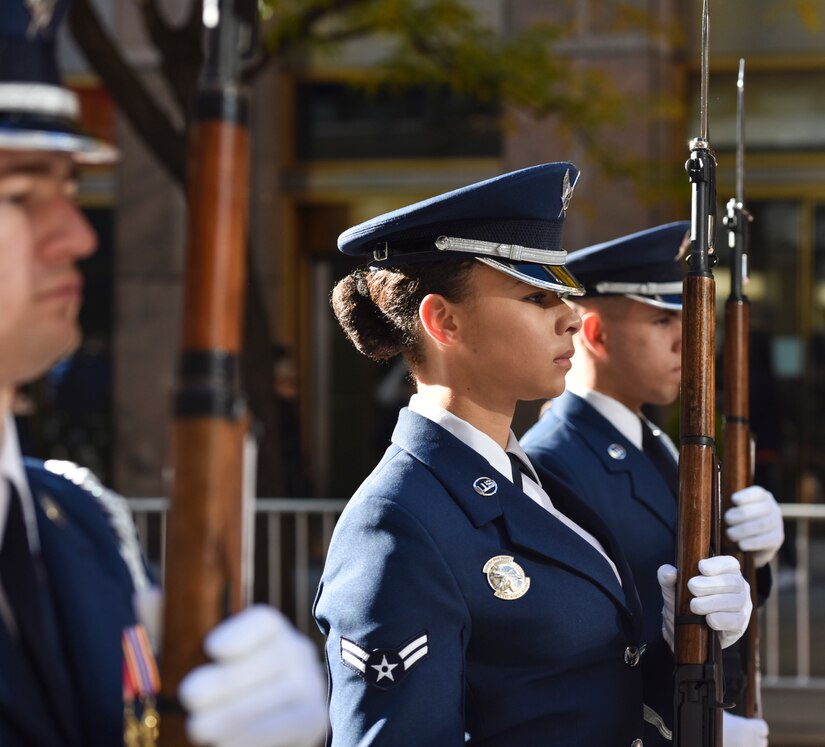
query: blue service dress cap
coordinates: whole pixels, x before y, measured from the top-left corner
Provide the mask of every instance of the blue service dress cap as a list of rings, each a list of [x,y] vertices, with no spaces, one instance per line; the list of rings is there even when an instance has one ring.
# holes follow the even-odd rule
[[[584,285],[587,297],[614,295],[623,295],[657,307],[678,310],[682,309],[682,286],[684,270],[681,260],[682,247],[690,227],[690,221],[677,221],[637,232],[569,253],[567,266]]]
[[[529,284],[563,294],[583,295],[583,288],[564,266],[567,254],[562,247],[562,230],[565,216],[579,173],[573,164],[566,162],[539,165],[504,174],[427,199],[377,217],[350,228],[338,237],[338,247],[345,254],[368,258],[372,270],[423,262],[464,259],[472,257],[496,269]]]
[[[77,95],[63,86],[57,65],[55,44],[57,31],[69,8],[70,0],[4,0],[0,19],[0,150],[41,150],[70,153],[78,163],[110,163],[116,159],[117,151],[111,146],[83,133],[79,125],[80,109]]]

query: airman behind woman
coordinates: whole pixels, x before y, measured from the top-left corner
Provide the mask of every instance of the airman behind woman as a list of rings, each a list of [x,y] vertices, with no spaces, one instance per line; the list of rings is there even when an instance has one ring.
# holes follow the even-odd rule
[[[582,290],[565,269],[560,230],[578,173],[571,163],[552,163],[524,169],[427,200],[354,227],[339,237],[339,249],[371,263],[337,283],[332,306],[347,336],[363,354],[382,361],[403,353],[418,390],[401,412],[389,449],[347,506],[335,530],[313,612],[327,639],[332,745],[565,745],[639,745],[643,722],[641,608],[627,561],[602,521],[549,473],[534,470],[510,429],[516,401],[553,397],[562,393],[580,317],[562,300]],[[742,581],[734,590],[715,594],[717,608],[737,609],[734,635],[747,624],[747,585]]]

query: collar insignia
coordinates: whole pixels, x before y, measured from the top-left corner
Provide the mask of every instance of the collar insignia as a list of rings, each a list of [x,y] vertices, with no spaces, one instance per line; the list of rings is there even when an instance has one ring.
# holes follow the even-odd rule
[[[612,458],[616,460],[623,460],[626,458],[627,454],[625,447],[618,443],[614,443],[609,445],[607,449],[608,455]]]
[[[398,649],[384,648],[368,651],[353,641],[342,636],[340,640],[340,654],[342,663],[364,679],[368,684],[382,690],[388,690],[400,684],[410,670],[429,655],[428,640],[428,633],[424,631],[403,644]]]
[[[52,497],[46,493],[41,493],[39,496],[39,502],[48,519],[57,525],[62,525],[66,523],[66,518],[62,510]]]
[[[519,564],[515,562],[513,556],[499,555],[491,558],[486,562],[482,570],[487,576],[487,581],[494,592],[494,596],[501,599],[512,600],[520,598],[529,590],[531,581]]]
[[[474,481],[473,486],[474,490],[480,495],[486,497],[494,495],[498,490],[497,483],[491,477],[479,477]]]

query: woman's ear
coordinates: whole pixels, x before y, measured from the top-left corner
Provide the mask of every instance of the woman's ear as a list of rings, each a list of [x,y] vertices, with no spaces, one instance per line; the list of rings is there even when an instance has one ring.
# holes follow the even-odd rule
[[[419,318],[423,329],[427,336],[438,344],[447,346],[456,344],[460,338],[459,331],[459,324],[454,304],[446,300],[443,296],[436,294],[429,294],[421,300],[419,307]]]
[[[607,351],[607,336],[604,321],[601,315],[597,311],[589,310],[581,314],[582,325],[578,334],[580,340],[586,349],[595,357],[603,357]]]

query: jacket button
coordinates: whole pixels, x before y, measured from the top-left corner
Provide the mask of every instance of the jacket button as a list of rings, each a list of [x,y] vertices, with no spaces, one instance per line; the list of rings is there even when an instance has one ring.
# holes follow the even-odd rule
[[[640,739],[636,739],[631,743],[631,747],[643,747],[643,741]]]
[[[627,665],[631,667],[637,666],[641,657],[641,653],[639,648],[634,646],[628,646],[624,652],[624,660]],[[631,747],[637,747],[635,744]]]

